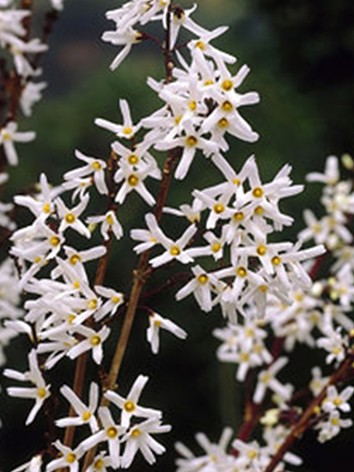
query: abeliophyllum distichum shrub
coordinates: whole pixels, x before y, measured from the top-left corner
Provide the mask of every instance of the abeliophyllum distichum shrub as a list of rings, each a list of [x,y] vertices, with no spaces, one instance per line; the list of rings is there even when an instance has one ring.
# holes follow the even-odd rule
[[[48,421],[47,446],[38,450],[16,471],[100,471],[130,468],[138,453],[151,465],[165,450],[160,434],[170,432],[171,426],[164,423],[162,412],[145,404],[143,390],[149,378],[141,372],[131,386],[119,373],[134,323],[146,323],[147,350],[160,354],[160,333],[184,339],[188,336],[182,325],[151,307],[144,288],[166,264],[189,274],[188,279],[176,277],[165,285],[171,290],[171,303],[192,295],[202,312],[220,313],[226,325],[213,333],[222,342],[217,353],[218,360],[237,364],[236,382],[245,382],[245,421],[237,433],[227,426],[217,444],[211,443],[202,432],[196,436],[205,453],[196,457],[184,444],[177,443],[176,471],[283,471],[301,464],[301,458],[290,452],[291,446],[309,427],[318,430],[319,441],[327,441],[352,423],[346,416],[353,387],[343,385],[352,375],[353,354],[351,344],[353,283],[351,249],[352,236],[347,226],[353,200],[351,183],[340,181],[338,159],[330,157],[324,174],[312,174],[308,177],[325,183],[323,202],[328,215],[319,220],[309,211],[304,214],[308,225],[296,242],[274,242],[273,234],[292,224],[292,218],[281,211],[279,201],[302,191],[302,185],[292,185],[289,165],[285,165],[270,182],[263,184],[253,155],[234,169],[235,156],[228,156],[230,137],[253,143],[259,137],[241,115],[241,107],[259,102],[257,92],[241,93],[237,91],[249,72],[248,66],[237,67],[235,57],[214,45],[228,27],[209,30],[193,21],[195,6],[187,10],[172,1],[134,0],[106,13],[114,28],[104,33],[102,39],[120,48],[110,67],[114,71],[137,44],[150,41],[159,45],[165,66],[165,78],[148,78],[147,84],[160,97],[161,107],[137,123],[133,118],[134,112],[126,99],[119,99],[120,117],[118,124],[98,117],[95,125],[112,132],[111,155],[107,158],[90,156],[75,150],[78,166],[64,174],[63,183],[53,188],[42,173],[37,194],[15,196],[16,205],[26,207],[33,216],[32,223],[13,232],[11,253],[20,274],[18,287],[27,294],[22,318],[6,324],[32,342],[25,373],[9,366],[3,373],[12,382],[6,393],[29,403],[28,425],[45,413]],[[279,381],[279,373],[292,362],[292,352],[299,343],[324,350],[328,373],[323,374],[319,365],[309,369],[307,384],[299,387]],[[190,168],[202,168],[207,158],[220,182],[209,187],[194,190],[178,208],[166,207],[170,187],[189,177]],[[133,240],[136,263],[128,292],[119,286],[106,286],[106,269],[116,264],[112,249],[125,239]],[[123,227],[119,214],[133,191],[140,196],[146,209],[138,228]],[[55,369],[70,359],[75,365],[74,378],[65,378],[58,387]],[[166,229],[166,214],[177,219],[175,234]],[[149,22],[162,31],[159,37],[150,34]],[[102,211],[98,215],[93,200],[102,199]],[[111,339],[118,339],[113,353],[109,348]],[[98,374],[92,378],[88,373],[94,366]],[[324,268],[330,266],[330,275],[324,276]],[[311,238],[315,244],[303,246]],[[95,267],[94,277],[87,268]],[[353,164],[347,156],[347,167]]]

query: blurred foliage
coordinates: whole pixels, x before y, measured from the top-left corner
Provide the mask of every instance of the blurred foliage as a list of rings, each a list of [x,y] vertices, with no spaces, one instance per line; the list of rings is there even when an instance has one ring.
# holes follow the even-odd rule
[[[238,57],[237,68],[245,62],[252,68],[241,91],[257,90],[261,96],[261,104],[240,111],[261,135],[260,141],[252,145],[233,140],[228,158],[238,169],[251,153],[255,153],[263,176],[268,180],[286,163],[292,163],[295,183],[303,182],[305,174],[314,168],[321,169],[328,153],[351,152],[353,143],[352,131],[354,38],[353,27],[353,2],[323,0],[320,5],[304,0],[257,0],[253,2],[229,0],[203,0],[195,16],[209,28],[222,23],[230,25],[230,30],[217,44]],[[115,49],[102,43],[98,37],[111,25],[103,18],[104,11],[117,5],[116,1],[85,0],[85,4],[69,0],[52,38],[51,53],[46,56],[43,65],[48,86],[45,99],[35,110],[34,117],[23,122],[22,128],[37,130],[37,141],[23,149],[21,166],[11,170],[12,177],[8,190],[9,194],[28,187],[44,171],[55,185],[60,181],[60,175],[77,165],[74,154],[76,148],[89,155],[103,157],[108,155],[111,136],[108,131],[98,129],[93,122],[96,116],[119,122],[118,98],[129,98],[135,121],[158,107],[160,102],[146,85],[146,76],[163,77],[163,72],[158,55],[139,45],[119,70],[113,73],[108,70],[108,65],[116,53]],[[185,343],[168,336],[162,338],[162,356],[149,355],[145,340],[145,324],[138,318],[121,376],[128,386],[140,371],[153,377],[144,394],[144,404],[158,407],[165,411],[166,422],[173,423],[173,433],[162,439],[170,451],[159,460],[155,470],[173,471],[173,441],[181,440],[194,447],[193,436],[196,431],[204,431],[213,439],[217,439],[224,425],[239,426],[243,392],[234,380],[234,367],[217,363],[215,359],[216,342],[209,333],[220,321],[217,315],[202,315],[191,298],[173,307],[160,293],[152,299],[154,309],[173,318],[191,334]],[[16,457],[16,464],[25,459],[41,435],[40,424],[29,428],[21,455],[13,438],[21,438],[23,422],[28,406],[21,401],[3,399],[5,429],[0,431],[0,466],[8,470],[7,462]],[[336,453],[336,464],[346,471],[353,467],[348,435],[334,443],[319,447],[310,434],[297,447],[306,459],[307,467],[298,468],[299,472],[333,471],[329,457],[340,450],[341,463]],[[201,168],[195,160],[187,183],[177,183],[168,204],[185,202],[185,192],[217,182],[220,177],[208,161]],[[134,266],[135,258],[123,256],[129,251],[117,249],[106,283],[117,287]],[[311,189],[285,203],[284,210],[295,217],[295,232],[301,228],[303,207],[318,200],[317,190]],[[141,227],[146,205],[132,195],[120,216],[129,227]],[[23,360],[22,337],[9,350],[10,364]],[[131,470],[141,472],[151,469],[139,460]],[[59,380],[66,376],[65,366],[56,372]],[[170,275],[167,268],[157,283]],[[299,381],[309,373],[296,372]],[[288,232],[287,237],[294,238],[294,232]]]

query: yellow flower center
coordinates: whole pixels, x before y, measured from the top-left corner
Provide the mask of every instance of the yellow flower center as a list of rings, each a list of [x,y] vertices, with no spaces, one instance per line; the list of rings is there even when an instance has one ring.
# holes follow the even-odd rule
[[[230,101],[226,101],[222,103],[221,107],[223,111],[228,112],[232,111],[233,107],[232,103]]]
[[[91,167],[95,170],[93,171],[98,171],[102,169],[102,166],[100,162],[96,161],[92,162]]]
[[[139,182],[139,178],[134,174],[131,174],[128,178],[127,180],[129,185],[135,187],[133,186],[137,186]]]
[[[172,246],[170,249],[170,254],[173,256],[178,256],[181,252],[180,248],[177,246]]]
[[[44,399],[45,398],[47,393],[45,388],[43,387],[37,389],[37,395],[40,399]]]
[[[342,403],[342,399],[340,397],[336,397],[333,402],[336,407],[337,405],[337,407],[341,405]]]
[[[134,165],[136,165],[139,161],[139,157],[137,155],[133,154],[131,154],[128,158],[128,160],[129,164]]]
[[[111,299],[112,303],[116,304],[120,303],[121,299],[121,297],[119,296],[115,296],[115,295],[111,297]]]
[[[81,259],[81,258],[79,254],[75,254],[73,255],[69,258],[69,260],[70,264],[75,265],[82,260]]]
[[[187,137],[186,138],[185,140],[186,146],[191,147],[195,147],[197,145],[198,141],[198,140],[195,136],[191,135]]]
[[[80,282],[78,281],[74,281],[73,284],[74,289],[79,289],[80,287]]]
[[[1,133],[3,140],[4,141],[8,141],[12,140],[12,134],[8,132],[9,131],[3,129],[2,131],[1,129]]]
[[[66,462],[70,464],[73,464],[77,459],[76,455],[72,452],[71,452],[66,455]]]
[[[188,107],[189,105],[189,109],[192,111],[195,111],[197,107],[197,105],[196,101],[192,100],[191,102],[190,100]]]
[[[221,86],[224,91],[229,91],[233,88],[233,84],[232,80],[227,79],[222,82]]]
[[[60,238],[56,236],[52,236],[50,239],[50,244],[55,247],[57,247],[60,243]]]
[[[267,247],[265,245],[261,245],[257,247],[257,254],[261,256],[265,255],[267,251]]]
[[[109,426],[111,427],[107,428],[106,433],[108,437],[112,439],[116,437],[118,433],[117,429],[113,426]]]
[[[128,413],[132,413],[135,409],[135,403],[133,401],[129,400],[127,400],[124,404],[124,408]]]
[[[241,212],[236,212],[233,216],[234,220],[239,222],[244,220],[244,213],[240,211]]]
[[[238,276],[243,278],[247,276],[247,269],[245,267],[241,266],[237,268],[236,273]]]
[[[259,216],[262,216],[264,214],[264,210],[262,206],[257,206],[254,211],[255,214]]]
[[[202,50],[205,50],[206,46],[204,42],[202,40],[198,40],[200,41],[197,41],[195,46],[197,47],[195,48],[198,48]]]
[[[114,220],[112,214],[107,214],[105,219],[108,224],[108,225],[112,226],[114,222]]]
[[[101,470],[103,469],[105,464],[104,465],[104,461],[100,458],[99,459],[95,461],[94,466],[95,469],[97,470]]]
[[[211,246],[211,251],[214,253],[218,252],[220,250],[222,246],[220,242],[214,242]]]
[[[82,415],[82,420],[86,422],[89,421],[92,416],[91,412],[89,411],[85,411]]]
[[[264,194],[264,190],[260,187],[255,187],[252,192],[253,196],[256,198],[261,198]]]
[[[280,265],[281,261],[281,258],[278,256],[274,256],[271,260],[272,264],[276,266]]]
[[[74,314],[69,314],[67,318],[67,323],[69,324],[73,324],[74,320],[76,319],[76,315]]]
[[[215,203],[213,207],[213,211],[218,214],[220,214],[224,212],[225,208],[225,206],[221,203]]]
[[[200,284],[203,285],[207,283],[208,281],[208,276],[206,274],[202,274],[200,275],[199,275],[197,279]]]
[[[139,437],[141,434],[141,430],[137,428],[134,428],[131,433],[131,436],[135,438]]]
[[[229,126],[229,122],[226,118],[222,118],[218,121],[217,125],[218,123],[219,128],[225,129],[226,128]]]
[[[248,362],[250,357],[248,353],[244,352],[243,351],[240,355],[240,361],[243,362]]]
[[[92,346],[97,346],[101,343],[101,339],[99,335],[96,335],[92,336],[90,341]]]
[[[69,224],[71,224],[75,222],[76,218],[74,214],[72,213],[67,213],[65,216],[65,221]]]
[[[133,129],[131,127],[127,126],[128,127],[124,127],[122,130],[122,133],[125,135],[131,135],[133,133]]]
[[[50,203],[45,203],[42,208],[42,210],[45,214],[49,214],[51,211],[51,207]]]
[[[98,300],[96,299],[91,299],[88,303],[88,309],[93,310],[95,310],[97,308],[98,304]]]

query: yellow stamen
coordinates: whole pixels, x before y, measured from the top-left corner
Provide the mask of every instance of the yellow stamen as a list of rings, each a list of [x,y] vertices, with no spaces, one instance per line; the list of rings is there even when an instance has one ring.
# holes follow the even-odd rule
[[[222,118],[217,122],[219,123],[217,123],[220,128],[224,129],[228,127],[229,126],[229,122],[226,118]]]
[[[66,462],[70,464],[73,464],[77,459],[76,455],[73,453],[71,452],[66,455]]]
[[[276,266],[280,265],[281,261],[281,258],[278,256],[274,256],[271,260],[272,264]]]
[[[129,185],[135,187],[133,186],[137,186],[139,182],[139,178],[136,175],[132,174],[128,177],[128,179],[127,180]]]
[[[56,236],[52,236],[50,239],[50,244],[55,247],[57,247],[60,243],[60,238]]]
[[[198,140],[195,136],[191,135],[187,137],[186,138],[185,140],[186,146],[191,147],[195,147],[197,145],[198,141]]]
[[[170,249],[170,254],[173,256],[178,256],[181,252],[179,247],[177,246],[172,246]]]
[[[69,260],[70,264],[75,265],[82,260],[81,259],[81,258],[79,254],[75,254],[73,255],[69,258]]]
[[[218,252],[221,248],[222,247],[221,243],[217,242],[214,242],[211,246],[211,251],[214,253]]]
[[[129,400],[128,400],[124,403],[124,407],[125,411],[129,412],[130,413],[134,411],[135,409],[135,403],[133,401]]]
[[[43,387],[37,389],[37,395],[40,399],[44,399],[46,396],[47,392],[45,388]]]
[[[49,214],[51,211],[51,207],[50,203],[45,203],[42,208],[42,209],[45,214]]]
[[[222,103],[221,107],[223,111],[228,112],[232,111],[233,110],[233,106],[231,102],[227,101],[226,101]]]
[[[224,91],[230,91],[233,87],[233,82],[231,80],[227,79],[222,82],[221,86]]]
[[[218,214],[220,214],[224,212],[225,208],[225,206],[221,203],[215,203],[213,207],[213,211]]]
[[[257,254],[261,256],[265,255],[267,251],[267,247],[265,245],[261,245],[257,247]]]
[[[91,165],[91,167],[95,170],[93,171],[98,171],[102,169],[102,166],[100,162],[96,161],[94,161]]]
[[[199,275],[197,279],[200,284],[203,285],[207,283],[209,278],[208,277],[206,274],[202,274],[200,275]]]
[[[90,341],[92,346],[97,346],[101,343],[101,339],[99,335],[96,335],[92,336]]]
[[[237,268],[236,273],[238,276],[243,278],[247,276],[247,269],[245,267],[241,266]]]
[[[108,428],[107,427],[106,433],[108,437],[112,439],[116,437],[118,433],[117,429],[113,426],[112,426]]]
[[[252,192],[253,196],[256,198],[261,198],[264,194],[264,190],[260,187],[255,187]]]
[[[82,415],[82,420],[86,422],[89,421],[92,415],[91,412],[87,411],[85,411]]]
[[[234,220],[239,222],[244,220],[244,213],[240,211],[241,212],[236,212],[233,216],[233,218]]]
[[[75,222],[76,218],[76,216],[72,213],[67,213],[65,216],[65,221],[69,224],[71,224]]]
[[[129,164],[134,165],[136,165],[139,161],[139,157],[137,155],[133,154],[131,154],[128,158],[128,160]]]

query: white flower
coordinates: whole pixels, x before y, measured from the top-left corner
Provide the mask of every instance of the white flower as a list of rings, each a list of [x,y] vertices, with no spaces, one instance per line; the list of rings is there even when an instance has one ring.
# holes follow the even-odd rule
[[[95,286],[95,291],[100,295],[105,298],[106,298],[106,302],[98,309],[94,316],[95,320],[99,321],[104,318],[108,313],[110,317],[113,316],[121,305],[122,305],[124,301],[124,297],[123,293],[117,291],[106,287],[100,286]]]
[[[72,209],[68,209],[62,200],[58,197],[55,202],[58,210],[59,216],[61,218],[61,222],[59,226],[59,231],[63,232],[69,227],[70,227],[87,238],[91,238],[91,233],[84,224],[80,221],[79,217],[83,212],[86,208],[89,201],[88,194],[80,201],[81,202]]]
[[[12,379],[20,381],[30,382],[36,386],[32,388],[28,387],[11,387],[7,388],[8,394],[13,397],[33,399],[35,400],[35,404],[31,410],[26,420],[26,425],[32,423],[35,417],[47,398],[50,396],[50,385],[46,385],[45,381],[39,368],[36,352],[33,348],[28,357],[30,371],[23,373],[10,369],[5,369],[4,375]]]
[[[42,90],[48,85],[44,82],[36,83],[28,81],[25,86],[20,97],[20,105],[23,112],[25,116],[32,116],[32,108],[34,104],[41,100],[42,96]]]
[[[105,170],[107,166],[106,162],[102,160],[87,156],[80,152],[81,151],[75,150],[75,156],[87,164],[78,169],[75,169],[64,174],[64,179],[67,180],[78,179],[82,177],[86,177],[93,174],[93,179],[97,189],[100,194],[107,195],[108,193],[108,189],[105,180]]]
[[[335,332],[332,328],[326,331],[325,336],[318,339],[317,342],[317,346],[326,350],[329,353],[326,357],[326,363],[330,364],[334,361],[339,362],[343,361],[346,353],[347,339],[345,336],[342,336],[338,328]]]
[[[253,401],[256,403],[261,403],[265,396],[267,389],[270,389],[284,400],[289,400],[291,394],[291,390],[289,386],[283,384],[275,378],[279,370],[280,370],[288,363],[288,359],[285,357],[280,357],[266,369],[259,373],[256,388],[253,397]]]
[[[99,216],[92,216],[87,218],[87,222],[91,225],[101,224],[100,232],[104,240],[108,241],[112,232],[114,236],[118,241],[123,235],[123,229],[117,218],[116,214],[114,210],[109,210],[106,214]]]
[[[18,132],[17,129],[18,126],[16,122],[12,121],[3,126],[0,131],[0,146],[2,145],[8,162],[10,165],[15,166],[18,164],[18,156],[14,144],[16,142],[29,142],[35,139],[36,133],[31,131],[23,132]]]
[[[340,414],[339,414],[338,410],[332,410],[329,414],[329,418],[325,421],[321,421],[315,428],[320,430],[318,437],[318,441],[323,443],[331,439],[340,433],[341,428],[347,428],[351,427],[353,423],[351,419],[344,419],[340,418]]]
[[[83,456],[84,452],[80,445],[77,448],[73,449],[64,445],[58,440],[54,442],[54,446],[60,451],[61,457],[52,461],[48,464],[46,468],[46,472],[49,472],[63,468],[69,468],[69,472],[79,472],[79,459]]]
[[[68,400],[73,410],[79,415],[76,417],[69,417],[60,419],[56,421],[56,425],[63,428],[70,426],[77,426],[87,424],[91,427],[92,434],[98,430],[98,424],[95,416],[95,412],[97,408],[99,397],[98,385],[96,383],[92,382],[90,386],[89,397],[89,404],[87,407],[69,386],[66,385],[62,386],[60,390],[61,394]]]
[[[176,299],[180,300],[192,293],[200,307],[203,311],[208,312],[212,310],[212,299],[211,294],[214,289],[220,284],[218,278],[213,275],[206,272],[199,266],[194,266],[192,270],[194,277],[183,287],[176,293]]]
[[[354,393],[354,387],[349,386],[344,389],[341,393],[338,392],[336,386],[330,385],[327,389],[327,394],[325,398],[322,403],[321,408],[326,412],[331,412],[336,409],[340,410],[347,413],[351,410],[350,403],[349,405],[348,401]]]
[[[121,435],[125,432],[126,428],[115,423],[109,410],[107,407],[100,407],[98,410],[98,414],[103,428],[83,441],[80,446],[84,451],[88,451],[100,443],[104,442],[108,443],[110,461],[113,468],[116,468],[120,466],[120,451]]]
[[[115,405],[122,410],[121,415],[121,425],[124,427],[129,427],[132,416],[147,418],[152,418],[157,419],[161,417],[162,413],[158,410],[142,407],[137,404],[142,391],[148,380],[148,376],[139,375],[130,390],[126,398],[123,397],[117,393],[110,390],[106,392],[104,396]]]
[[[103,344],[110,334],[110,330],[107,326],[103,326],[97,333],[95,330],[82,325],[76,327],[76,332],[85,337],[82,341],[80,341],[74,346],[70,348],[67,354],[71,359],[74,359],[82,354],[87,351],[92,350],[92,357],[96,364],[101,364],[103,357]]]
[[[182,236],[175,241],[169,238],[162,232],[154,215],[150,214],[148,222],[150,232],[157,241],[160,244],[167,250],[162,254],[151,259],[150,263],[153,267],[157,267],[175,259],[184,264],[191,262],[193,262],[193,258],[189,254],[189,249],[185,249],[185,247],[190,241],[193,236],[197,231],[197,227],[193,224],[188,227],[182,235]]]
[[[155,418],[150,418],[132,427],[129,432],[122,437],[122,442],[125,442],[125,448],[121,460],[121,466],[125,469],[129,468],[137,452],[139,450],[150,465],[155,463],[156,460],[154,454],[160,455],[164,453],[166,449],[152,437],[153,434],[157,434],[169,432],[171,429],[171,425],[161,425],[159,419]]]
[[[110,68],[112,71],[119,67],[119,66],[128,55],[130,52],[133,45],[139,43],[142,39],[142,34],[136,30],[128,24],[123,28],[115,31],[111,31],[105,32],[102,36],[103,41],[109,42],[115,45],[124,46],[123,48],[111,63]]]
[[[151,346],[152,352],[155,354],[157,354],[159,350],[159,333],[160,329],[164,329],[170,332],[180,339],[184,339],[187,337],[187,333],[181,328],[170,320],[165,318],[154,312],[149,316],[149,327],[147,330],[147,339]]]
[[[327,185],[333,186],[337,184],[340,178],[338,157],[334,156],[329,156],[326,160],[324,173],[312,172],[306,176],[306,180],[310,182],[319,182],[323,183]]]
[[[119,105],[123,118],[123,124],[121,125],[113,123],[104,119],[100,118],[95,119],[95,124],[112,132],[117,136],[121,138],[132,139],[141,126],[139,125],[134,125],[132,121],[129,105],[127,100],[121,99],[119,101]]]

